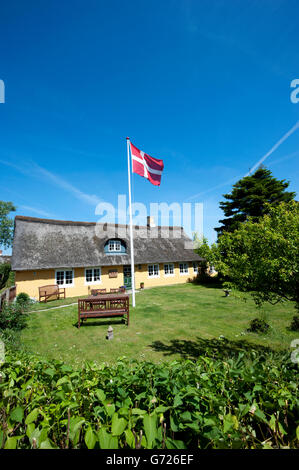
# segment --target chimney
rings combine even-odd
[[[148,228],[155,227],[156,227],[154,220],[154,218],[150,216],[147,216],[147,226]]]

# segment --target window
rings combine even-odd
[[[180,274],[188,274],[188,264],[186,263],[180,263],[179,266]]]
[[[174,275],[174,265],[172,264],[165,264],[164,267],[164,272],[165,276],[170,276]]]
[[[121,244],[120,240],[109,240],[108,249],[109,252],[120,252],[121,250]]]
[[[97,268],[89,268],[85,269],[85,282],[88,284],[93,284],[100,283],[101,281],[101,271],[99,267],[95,267]]]
[[[159,277],[159,265],[157,264],[151,264],[153,265],[148,265],[148,276],[151,277]]]
[[[194,262],[193,263],[193,272],[196,274],[198,274],[198,263]]]
[[[73,286],[73,280],[74,274],[73,270],[60,270],[56,271],[56,283],[61,286]]]

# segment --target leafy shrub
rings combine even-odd
[[[4,342],[6,347],[6,348],[10,348],[15,351],[16,350],[20,350],[21,348],[20,331],[13,329],[7,328],[4,330],[0,330],[0,340]]]
[[[262,332],[264,333],[268,331],[269,325],[263,319],[255,318],[250,322],[250,326],[248,329],[248,331],[255,332]]]
[[[146,362],[120,360],[114,365],[103,364],[99,366],[87,363],[82,369],[76,370],[60,361],[47,361],[22,353],[8,352],[0,371],[0,444],[7,448],[102,448],[107,449],[128,448],[164,448],[168,449],[195,448],[265,448],[298,447],[299,427],[295,424],[298,419],[298,365],[291,362],[289,354],[263,355],[253,352],[247,357],[241,352],[238,357],[226,360],[215,360],[202,356],[197,362],[187,361],[155,364]]]
[[[20,330],[26,327],[27,323],[28,316],[25,311],[26,309],[22,303],[14,302],[16,303],[4,303],[2,310],[0,313],[0,330],[10,329],[13,330]]]
[[[16,298],[16,302],[21,305],[26,306],[30,304],[31,300],[28,294],[23,292],[22,292],[18,294]]]
[[[293,331],[299,331],[299,315],[295,315],[293,318],[292,322],[290,326],[290,329]]]
[[[11,265],[8,263],[3,263],[1,264],[0,265],[0,289],[2,289],[6,286],[10,276],[11,270]]]

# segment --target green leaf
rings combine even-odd
[[[178,425],[179,424],[177,418],[175,417],[170,416],[170,427],[173,432],[177,432],[179,430]]]
[[[183,404],[183,401],[182,401],[180,396],[178,395],[176,395],[174,400],[173,405],[175,407],[177,407]]]
[[[123,432],[125,432],[126,441],[129,447],[131,448],[135,448],[135,439],[133,434],[131,430],[129,429],[127,429]]]
[[[86,444],[88,448],[89,449],[93,449],[97,441],[96,435],[95,434],[90,426],[89,426],[85,434],[85,438],[84,439]]]
[[[69,437],[74,446],[76,446],[79,440],[80,432],[82,426],[85,421],[85,419],[81,417],[70,418],[70,424]]]
[[[144,410],[137,408],[133,408],[132,410],[132,414],[135,415],[143,415],[147,414],[146,410]]]
[[[56,371],[54,370],[56,369],[48,368],[43,372],[46,374],[52,377],[53,377]]]
[[[157,429],[156,425],[157,419],[157,415],[153,414],[155,415],[145,415],[143,418],[144,428],[145,434],[147,441],[148,448],[151,449],[153,443],[157,436]]]
[[[255,416],[264,422],[267,423],[267,420],[265,415],[263,411],[257,408],[255,411],[254,416]]]
[[[155,410],[156,413],[165,413],[165,411],[169,410],[170,407],[168,407],[160,405],[161,406],[158,406]]]
[[[178,440],[174,440],[170,438],[167,438],[165,444],[166,442],[166,448],[169,449],[185,449],[187,448],[185,443],[182,441]]]
[[[56,386],[57,386],[61,385],[65,383],[69,383],[70,382],[68,377],[66,376],[65,376],[61,378],[56,382]]]
[[[28,414],[25,421],[25,424],[28,425],[34,422],[37,418],[39,414],[39,410],[40,409],[36,408]]]
[[[58,447],[55,447],[51,441],[48,438],[44,440],[41,444],[39,448],[42,449],[53,449]]]
[[[99,389],[95,392],[96,395],[99,400],[99,401],[104,402],[106,398],[106,395],[103,390]]]
[[[185,412],[180,414],[180,419],[183,421],[192,421],[191,413],[189,411],[185,411]]]
[[[35,429],[35,424],[33,423],[31,423],[27,425],[26,434],[28,438],[30,438]]]
[[[112,434],[118,436],[122,434],[125,429],[127,425],[127,421],[123,418],[119,418],[117,413],[115,413],[112,418],[112,426],[111,431],[112,429]]]
[[[18,438],[16,437],[8,437],[5,443],[4,449],[16,449],[17,443]]]
[[[18,406],[10,413],[10,419],[13,421],[21,423],[23,420],[24,416],[24,412],[23,408]]]
[[[104,404],[105,408],[106,411],[109,417],[112,417],[113,413],[114,415],[115,410],[115,406],[114,404],[106,403],[108,404]]]
[[[233,429],[238,429],[238,421],[237,417],[231,414],[228,414],[223,417],[223,429],[224,433],[225,433]]]
[[[118,449],[118,439],[107,432],[105,428],[101,428],[98,432],[97,434],[99,443],[101,449]]]

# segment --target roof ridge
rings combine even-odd
[[[124,228],[131,226],[128,224],[123,224],[104,222],[97,222],[75,221],[62,220],[52,219],[39,218],[27,216],[17,215],[14,220],[20,220],[28,222],[49,224],[66,225],[90,226],[103,225]],[[156,229],[179,229],[184,230],[183,226],[161,226],[149,227],[146,225],[133,225],[133,228]]]

